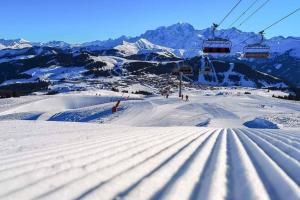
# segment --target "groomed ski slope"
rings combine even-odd
[[[100,94],[70,94],[54,96],[34,96],[1,100],[0,113],[0,200],[55,199],[90,199],[94,200],[119,199],[139,200],[148,199],[192,200],[201,199],[221,200],[242,199],[300,199],[300,138],[299,125],[300,107],[299,103],[270,98],[271,94],[264,91],[251,91],[252,95],[245,95],[240,91],[214,91],[190,91],[190,102],[185,102],[173,95],[168,100],[161,97],[154,97],[143,99],[135,97],[123,99],[119,113],[113,114],[108,112],[115,103],[116,99],[124,98],[123,95],[104,92]],[[245,124],[254,127],[262,127],[266,129],[247,128]]]
[[[156,96],[149,98],[142,98],[136,95],[116,93],[107,91],[101,91],[70,94],[64,94],[49,96],[45,95],[31,96],[13,99],[0,99],[0,121],[11,120],[30,120],[49,121],[72,122],[106,123],[118,125],[142,127],[202,126],[220,128],[300,128],[300,104],[296,102],[277,99],[272,97],[272,93],[266,90],[226,89],[222,89],[199,91],[183,91],[190,96],[190,101],[186,102],[178,98],[176,94],[172,95],[169,99],[165,99],[160,96]],[[118,113],[112,114],[111,109],[119,99],[122,100],[120,106]],[[251,92],[251,95],[244,94],[245,91]]]
[[[1,141],[0,172],[0,199],[114,199],[260,199],[300,199],[300,135],[297,131],[234,129],[223,129],[188,127],[158,127],[146,128],[76,123],[11,121],[9,122],[0,122]]]

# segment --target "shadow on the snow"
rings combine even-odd
[[[244,123],[243,125],[249,128],[266,129],[279,129],[279,127],[275,124],[265,119],[257,118],[255,118],[255,119]]]
[[[196,125],[198,127],[208,127],[206,126],[210,123],[211,119],[209,118],[205,120]]]
[[[101,111],[89,113],[83,112],[65,112],[59,113],[51,117],[48,121],[59,121],[78,122],[84,122],[101,121],[115,114],[113,113],[111,108],[107,108],[102,110]],[[118,109],[118,112],[120,112],[124,110],[123,106]]]
[[[5,115],[0,116],[0,121],[13,120],[36,120],[43,114],[41,113],[33,113],[27,112],[23,112],[21,113],[16,113]]]

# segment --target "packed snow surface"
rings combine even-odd
[[[272,91],[238,89],[234,90],[220,89],[203,91],[183,91],[190,96],[188,103],[173,95],[168,99],[156,96],[144,99],[133,96],[102,91],[98,91],[50,96],[31,96],[14,99],[0,99],[0,148],[0,199],[127,199],[183,199],[300,199],[300,122],[300,104],[272,98]],[[118,99],[122,100],[118,113],[112,114],[111,109]],[[252,94],[243,94],[246,90]],[[243,124],[250,124],[249,129]],[[277,129],[272,129],[276,125]]]

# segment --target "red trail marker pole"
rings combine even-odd
[[[113,107],[112,108],[112,113],[118,112],[117,111],[118,106],[119,107],[121,100],[118,100],[115,106]]]

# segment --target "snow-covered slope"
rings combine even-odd
[[[201,58],[201,65],[200,70],[198,78],[198,82],[205,85],[220,86],[234,86],[251,87],[255,87],[259,88],[262,87],[273,88],[271,87],[278,88],[288,88],[287,84],[282,80],[264,73],[255,70],[248,66],[241,63],[230,63],[222,61],[214,60],[215,61],[210,61],[211,65],[210,72],[205,74],[206,63],[207,58]]]
[[[221,89],[217,91],[183,91],[191,97],[189,102],[183,101],[174,95],[167,99],[160,97],[154,97],[144,100],[122,101],[119,113],[111,114],[110,97],[92,95],[74,94],[55,96],[36,96],[5,100],[1,100],[0,111],[11,114],[11,121],[0,121],[0,186],[0,198],[5,200],[16,199],[28,200],[33,199],[130,199],[205,199],[209,200],[244,199],[252,200],[261,199],[300,199],[300,147],[299,118],[295,117],[299,124],[292,129],[283,128],[279,130],[271,129],[282,127],[264,126],[272,123],[264,119],[257,119],[258,116],[267,115],[272,119],[282,116],[281,122],[286,125],[293,119],[291,113],[299,116],[300,110],[299,104],[272,98],[269,92],[262,90],[251,90],[252,95],[241,94],[245,89],[235,90]],[[252,129],[243,127],[243,122],[250,119],[246,124],[255,128],[268,128],[266,129]],[[67,123],[61,121],[73,121],[94,122],[95,123]],[[25,117],[26,112],[29,121],[19,121],[14,119]],[[96,117],[108,119],[100,122],[105,123],[100,125]],[[60,122],[45,122],[49,118]],[[27,114],[37,112],[35,116]],[[121,97],[116,95],[114,101]],[[6,100],[6,107],[2,102]],[[208,116],[209,120],[203,121]]]
[[[273,199],[300,199],[299,178],[299,147],[297,142],[300,138],[297,132],[232,129],[213,129],[188,127],[182,128],[147,128],[135,128],[77,124],[17,122],[18,126],[13,122],[0,123],[0,129],[4,134],[1,138],[2,147],[0,179],[1,183],[0,195],[1,199],[100,199],[189,199],[190,197],[209,200],[224,199]]]
[[[139,80],[148,82],[148,78],[143,76],[155,76],[166,75],[170,76],[178,67],[180,62],[193,68],[193,75],[189,80],[207,85],[220,86],[268,87],[286,87],[284,81],[272,76],[258,72],[249,66],[236,62],[228,62],[214,60],[211,72],[208,76],[203,76],[204,67],[200,57],[196,57],[185,61],[181,60],[166,48],[155,45],[145,40],[140,40],[135,43],[126,43],[116,48],[117,54],[123,54],[118,56],[105,56],[94,53],[86,52],[66,52],[48,47],[37,47],[29,49],[24,52],[25,56],[19,56],[23,49],[15,50],[14,54],[11,54],[7,57],[0,58],[0,64],[2,72],[7,74],[6,79],[0,76],[0,86],[4,86],[19,83],[36,83],[41,80],[52,82],[54,84],[67,81],[85,82],[91,78],[100,79],[110,77],[112,81],[114,76],[123,77],[124,80],[129,80],[131,75],[138,76]],[[160,87],[157,83],[149,81],[152,86]],[[155,53],[147,53],[149,49],[156,49]],[[163,77],[158,82],[164,82],[169,78]],[[231,63],[235,66],[230,67]]]
[[[219,89],[203,91],[193,90],[183,92],[190,96],[190,102],[185,102],[178,98],[177,94],[171,95],[169,99],[162,99],[162,97],[154,97],[136,101],[129,101],[133,98],[136,99],[137,95],[126,93],[115,93],[111,91],[97,90],[91,90],[90,94],[87,92],[62,94],[51,96],[22,97],[18,100],[12,99],[0,99],[0,120],[14,120],[18,119],[27,120],[32,120],[39,119],[40,114],[49,117],[42,120],[57,121],[82,122],[92,122],[94,123],[103,122],[117,125],[145,127],[170,126],[201,126],[217,128],[243,128],[247,127],[256,128],[282,128],[291,127],[300,128],[300,120],[299,116],[300,109],[299,104],[292,102],[288,102],[271,97],[274,93],[266,90],[248,89],[240,89]],[[114,115],[111,112],[111,107],[116,103],[117,99],[121,99],[120,112]],[[276,126],[267,127],[263,124],[259,124],[264,120],[272,123]],[[18,104],[24,99],[30,99],[23,105]],[[133,89],[137,86],[128,86],[128,91],[131,87]],[[249,96],[245,92],[252,93]]]

